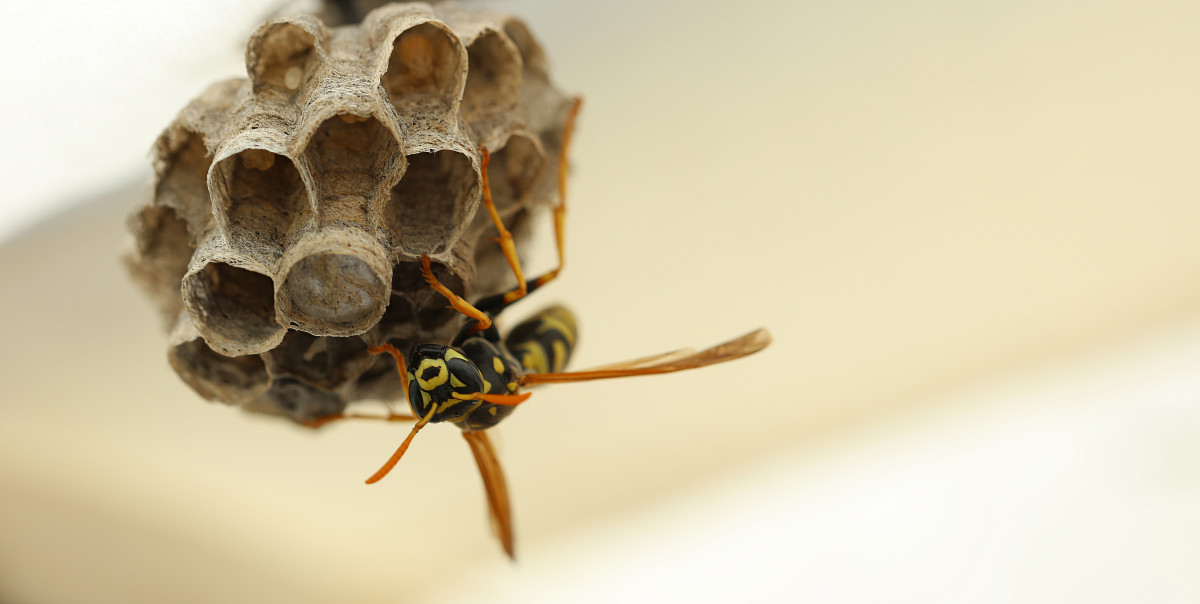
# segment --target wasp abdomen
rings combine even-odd
[[[505,345],[520,364],[526,373],[541,373],[560,372],[565,368],[576,343],[577,333],[576,321],[572,313],[563,306],[554,306],[543,310],[514,328],[506,338]]]

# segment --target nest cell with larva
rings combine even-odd
[[[500,292],[513,284],[487,212],[481,208],[480,147],[491,150],[489,181],[498,212],[522,250],[534,215],[557,202],[557,170],[553,169],[570,100],[550,83],[542,50],[522,22],[506,15],[445,5],[389,4],[367,14],[360,24],[331,27],[309,16],[272,20],[258,27],[246,46],[247,77],[216,83],[185,107],[152,148],[154,180],[146,201],[128,221],[136,242],[126,264],[157,306],[169,331],[168,361],[182,379],[203,397],[303,422],[339,413],[351,402],[365,398],[399,398],[401,388],[391,360],[367,353],[368,341],[390,341],[403,348],[410,343],[449,341],[460,324],[459,317],[420,277],[419,257],[430,254],[437,279],[471,299]]]

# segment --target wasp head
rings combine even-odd
[[[454,348],[442,345],[420,344],[413,347],[408,360],[409,402],[416,417],[425,417],[435,403],[438,407],[430,422],[458,421],[479,404],[478,400],[464,400],[453,395],[469,395],[483,392],[484,387],[482,375],[478,367]]]

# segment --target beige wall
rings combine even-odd
[[[793,2],[701,3],[677,2],[520,3],[549,50],[560,82],[587,97],[573,158],[567,273],[526,307],[566,300],[581,317],[580,367],[687,345],[705,345],[765,324],[777,343],[758,358],[689,375],[545,388],[502,431],[503,455],[513,486],[522,549],[600,522],[739,465],[851,432],[858,424],[911,412],[915,398],[1118,339],[1138,329],[1194,312],[1200,301],[1200,204],[1196,204],[1200,86],[1200,5],[1192,3],[926,2],[864,4]],[[10,549],[0,559],[24,577],[53,576],[65,563],[105,577],[106,526],[142,526],[127,555],[151,566],[166,589],[188,583],[195,569],[230,573],[230,590],[257,575],[308,597],[418,594],[451,577],[453,560],[494,560],[499,554],[486,534],[481,493],[465,448],[449,428],[424,432],[399,470],[376,488],[359,484],[403,436],[394,426],[339,426],[317,435],[201,402],[169,373],[149,305],[139,301],[116,264],[121,212],[109,210],[0,248],[0,272],[22,285],[3,288],[5,420],[0,426],[5,506],[22,514],[0,514],[11,544],[67,544],[32,557]],[[65,501],[111,519],[56,533],[55,511],[42,500]],[[160,538],[201,560],[160,555]],[[195,590],[219,588],[196,580]]]

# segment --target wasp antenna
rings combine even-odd
[[[434,403],[430,410],[412,429],[409,434],[388,461],[377,471],[364,482],[367,484],[372,484],[379,481],[389,473],[403,456],[415,436],[432,418],[438,409],[438,404]]]

